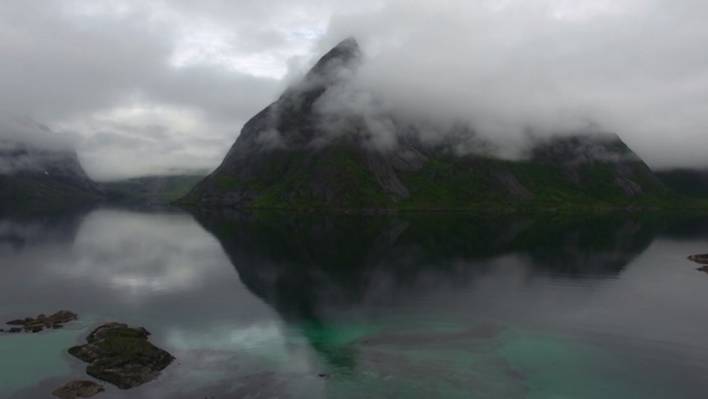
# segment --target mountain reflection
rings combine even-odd
[[[77,234],[85,215],[89,213],[89,209],[74,209],[64,212],[49,212],[37,214],[5,213],[0,209],[0,255],[4,249],[20,251],[27,247],[32,247],[48,243],[64,242],[70,244]]]
[[[478,278],[495,271],[495,259],[507,256],[518,257],[526,279],[540,274],[560,278],[609,278],[618,275],[632,259],[646,249],[654,237],[654,225],[632,217],[621,218],[616,215],[584,218],[533,218],[474,216],[458,214],[423,214],[375,216],[290,215],[274,213],[232,213],[201,213],[196,215],[197,220],[218,239],[243,282],[250,290],[270,304],[287,319],[316,319],[329,309],[373,302],[415,297],[422,292],[470,285]]]
[[[52,353],[43,354],[47,367],[41,370],[31,356],[25,362],[9,354],[0,366],[7,378],[0,380],[0,396],[14,391],[17,398],[41,398],[69,377],[71,360],[64,358],[66,347],[99,322],[115,320],[148,327],[155,341],[180,359],[160,379],[135,392],[105,392],[106,398],[285,397],[291,392],[303,393],[291,397],[435,397],[441,385],[451,397],[470,397],[469,392],[488,391],[487,397],[524,398],[542,380],[568,388],[557,396],[572,397],[578,384],[563,385],[569,378],[616,393],[615,397],[671,397],[644,381],[662,381],[668,363],[687,387],[703,387],[704,369],[681,366],[705,361],[708,349],[695,348],[704,335],[705,278],[684,257],[702,250],[707,235],[704,220],[691,216],[615,214],[582,217],[542,216],[493,216],[439,213],[359,216],[273,213],[226,213],[140,212],[101,208],[92,212],[0,216],[0,261],[4,278],[0,285],[2,321],[65,308],[82,315],[74,327],[46,337],[66,335],[68,343],[57,342]],[[641,377],[627,395],[624,373],[629,369]],[[31,377],[19,382],[8,370]],[[658,341],[667,355],[656,357]],[[8,339],[0,350],[15,350]],[[590,343],[601,352],[588,351],[583,343]],[[676,378],[663,385],[674,390]],[[614,356],[621,351],[625,364]]]

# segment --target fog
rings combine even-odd
[[[512,1],[499,2],[437,2],[428,4],[391,1],[375,13],[334,18],[328,34],[333,38],[347,34],[357,37],[368,56],[360,71],[359,84],[376,93],[387,105],[419,116],[423,115],[444,120],[467,120],[478,131],[497,142],[500,148],[508,150],[524,142],[526,137],[575,131],[592,127],[617,133],[654,167],[687,166],[708,166],[708,160],[703,150],[708,147],[708,54],[704,50],[708,32],[704,22],[708,12],[708,4],[696,1],[597,1],[585,7],[569,1]]]
[[[305,0],[287,1],[153,1],[116,0],[99,3],[75,0],[53,2],[9,0],[0,4],[0,113],[46,127],[56,137],[73,144],[90,176],[103,179],[216,167],[244,123],[299,78],[318,57],[346,36],[358,39],[365,58],[352,82],[328,106],[375,116],[387,109],[423,120],[452,124],[465,121],[507,155],[518,151],[528,139],[593,127],[616,133],[654,168],[681,166],[708,167],[704,151],[708,146],[708,56],[704,48],[708,40],[708,4],[702,1],[632,0],[583,2],[564,0],[435,1],[369,0],[357,2]],[[385,124],[372,126],[382,146],[391,141]],[[23,135],[1,123],[0,137]],[[436,139],[436,129],[427,132]]]

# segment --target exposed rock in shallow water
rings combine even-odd
[[[24,319],[13,320],[6,323],[6,324],[14,326],[22,326],[20,327],[13,327],[7,331],[11,333],[26,332],[38,333],[46,329],[55,329],[62,328],[64,324],[78,319],[78,316],[74,313],[66,310],[62,310],[48,316],[41,314],[34,318],[29,317]]]
[[[688,259],[694,262],[708,265],[708,254],[700,254],[698,255],[692,255],[688,257]]]
[[[704,266],[699,268],[696,270],[701,271],[707,273],[708,273],[708,266]]]
[[[174,359],[172,355],[148,342],[150,333],[143,328],[133,328],[121,323],[109,323],[96,328],[87,338],[87,344],[70,348],[68,353],[88,363],[86,371],[91,376],[113,384],[122,389],[127,389],[139,386],[148,382],[159,376],[160,371],[166,368]]]
[[[66,399],[87,398],[92,397],[105,390],[103,386],[92,381],[80,380],[82,381],[73,381],[68,383],[52,392],[53,395],[62,399]]]

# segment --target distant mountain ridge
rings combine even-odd
[[[196,172],[192,174],[168,175],[161,175],[137,177],[107,182],[98,183],[100,187],[105,194],[106,200],[115,203],[126,205],[167,205],[177,200],[187,194],[194,186],[197,183],[204,178],[207,172],[202,173]]]
[[[596,131],[586,131],[561,135],[536,143],[526,159],[517,161],[503,160],[485,154],[484,145],[469,127],[454,125],[443,140],[432,143],[421,140],[420,129],[416,123],[398,115],[385,116],[382,122],[395,131],[396,144],[383,149],[371,145],[377,134],[365,116],[356,112],[325,115],[320,111],[328,106],[328,95],[350,76],[361,61],[361,52],[355,40],[348,38],[323,56],[301,81],[285,91],[278,100],[261,111],[245,124],[238,138],[219,167],[180,201],[191,206],[210,207],[362,210],[367,209],[459,209],[519,207],[605,206],[610,207],[659,206],[670,193],[641,159],[617,135]]]
[[[38,208],[71,205],[79,203],[95,202],[101,199],[103,194],[97,185],[88,177],[80,163],[76,152],[72,150],[43,148],[24,143],[6,140],[1,140],[0,145],[0,204],[14,206]]]
[[[28,210],[54,209],[105,204],[124,206],[138,206],[168,205],[186,194],[207,172],[197,172],[193,174],[145,176],[108,182],[95,182],[86,174],[75,151],[67,147],[59,146],[42,147],[34,144],[9,140],[0,140],[0,206],[10,209],[24,208]]]

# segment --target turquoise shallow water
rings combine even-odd
[[[64,352],[102,321],[121,321],[148,328],[155,342],[178,358],[157,380],[126,392],[111,386],[99,398],[617,398],[703,398],[707,387],[708,276],[685,259],[686,255],[708,251],[708,223],[696,218],[653,215],[612,215],[577,218],[557,217],[503,217],[461,215],[335,216],[268,214],[197,214],[100,209],[88,212],[0,217],[0,304],[0,321],[66,309],[77,312],[81,319],[62,330],[30,335],[0,335],[0,398],[46,398],[53,389],[72,379],[85,378],[84,365]]]

